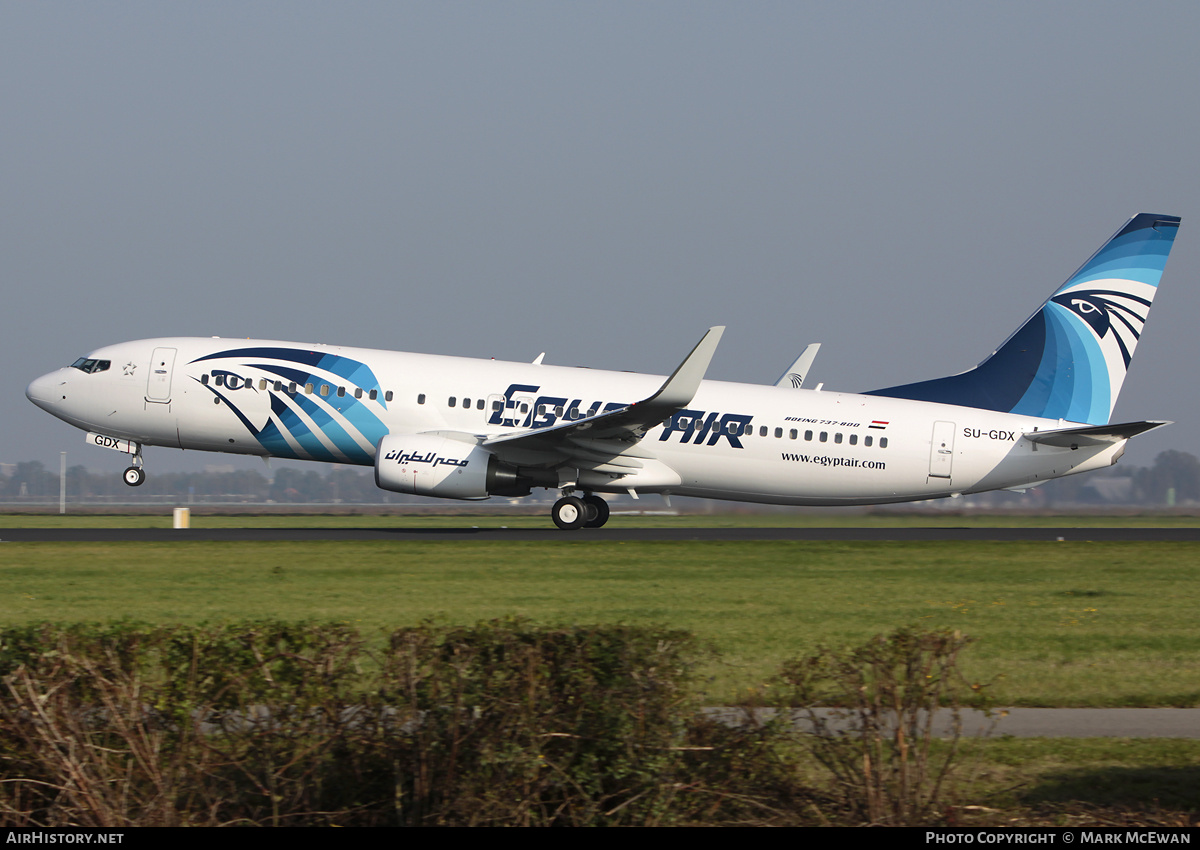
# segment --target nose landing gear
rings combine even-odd
[[[123,473],[123,480],[129,486],[133,487],[140,486],[146,480],[146,475],[143,469],[143,459],[141,453],[141,446],[137,443],[137,450],[133,453],[132,460],[132,465],[126,468]]]

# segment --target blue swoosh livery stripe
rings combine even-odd
[[[221,351],[198,358],[194,362],[234,359],[239,368],[277,376],[284,381],[299,384],[329,384],[329,379],[311,370],[317,370],[337,376],[350,385],[345,396],[296,393],[287,396],[308,417],[312,425],[297,413],[279,393],[270,392],[271,417],[262,429],[256,429],[228,392],[220,395],[264,449],[275,456],[372,465],[374,451],[365,449],[363,444],[374,447],[389,430],[368,405],[387,408],[377,377],[365,363],[344,356],[301,349],[260,346]],[[369,402],[354,397],[354,389],[362,389],[365,395],[374,390],[378,398]],[[279,364],[247,361],[269,359],[294,364],[289,366]],[[338,415],[357,432],[358,439],[339,421]],[[327,444],[332,444],[338,451],[331,451]],[[334,415],[334,405],[342,408]]]

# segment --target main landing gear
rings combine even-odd
[[[608,521],[610,514],[609,506],[605,500],[593,494],[586,494],[581,497],[566,494],[556,502],[551,513],[553,521],[558,528],[565,530],[573,530],[581,528],[599,528]]]

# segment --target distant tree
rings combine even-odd
[[[41,461],[28,461],[18,463],[14,472],[7,481],[5,495],[13,497],[27,496],[32,497],[38,497],[57,496],[59,489],[58,476],[47,471]]]
[[[291,503],[306,502],[322,502],[330,500],[332,487],[315,471],[302,472],[297,469],[287,467],[277,471],[269,490],[270,498],[277,502]]]
[[[1169,450],[1158,454],[1152,467],[1139,469],[1134,477],[1135,485],[1146,500],[1154,504],[1165,504],[1168,497],[1168,490],[1174,487],[1176,503],[1200,501],[1200,459],[1190,453],[1174,450]]]

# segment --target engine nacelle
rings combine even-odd
[[[375,464],[375,480],[378,487],[386,490],[417,495],[466,500],[486,499],[491,495],[527,495],[531,489],[518,478],[516,470],[500,464],[494,455],[478,446],[434,434],[387,435],[378,443]]]

